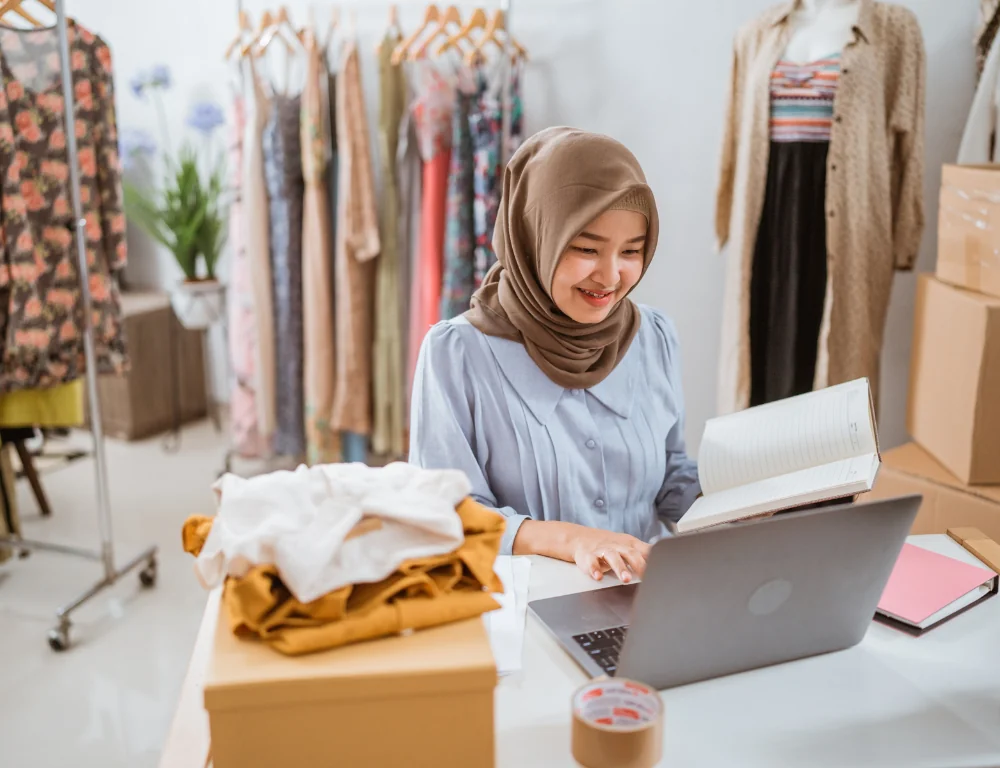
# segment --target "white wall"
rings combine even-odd
[[[732,37],[739,25],[768,7],[768,0],[702,0],[682,3],[675,0],[514,0],[511,21],[516,35],[532,54],[525,80],[525,114],[529,132],[554,124],[568,124],[613,135],[631,148],[643,164],[660,206],[661,236],[658,257],[637,293],[640,299],[666,310],[676,320],[683,345],[689,438],[696,447],[704,421],[714,413],[724,259],[713,252],[714,187]],[[236,0],[176,0],[167,4],[126,0],[69,0],[71,15],[109,41],[116,60],[119,124],[153,128],[153,112],[132,97],[126,82],[137,69],[165,61],[172,67],[177,83],[169,99],[173,134],[180,134],[185,108],[192,98],[209,94],[227,100],[227,71],[220,54],[235,32]],[[933,269],[936,236],[936,204],[941,165],[955,156],[975,83],[971,40],[978,6],[977,0],[907,0],[923,27],[928,57],[926,179],[927,225],[918,269]],[[915,277],[903,274],[896,279],[886,336],[880,428],[884,446],[902,443]],[[388,4],[379,0],[340,6],[356,8],[370,118],[374,122],[377,76],[372,50],[384,27]],[[133,237],[133,265],[129,273],[133,280],[163,284],[177,277],[168,257],[153,255],[141,237]],[[330,3],[287,2],[295,22],[305,22],[310,6],[325,23]],[[404,30],[414,29],[426,3],[408,0],[398,3]],[[248,0],[243,4],[256,20],[268,0]]]

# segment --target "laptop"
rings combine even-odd
[[[852,647],[862,640],[922,501],[920,495],[801,511],[661,539],[653,545],[642,582],[530,602],[531,611],[590,676],[623,676],[662,689]]]

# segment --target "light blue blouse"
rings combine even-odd
[[[524,519],[565,521],[627,534],[649,541],[668,532],[664,520],[678,520],[700,492],[695,461],[687,456],[684,437],[684,410],[677,336],[673,323],[657,310],[642,306],[640,329],[624,357],[608,378],[586,390],[567,390],[551,381],[532,360],[522,344],[485,335],[461,317],[434,325],[423,342],[416,372],[411,411],[410,462],[423,467],[461,469],[470,477],[475,501],[500,511],[508,520],[501,553],[510,554],[514,538]]]

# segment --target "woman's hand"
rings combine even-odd
[[[596,580],[602,580],[604,572],[613,571],[623,583],[628,583],[643,575],[650,550],[650,545],[630,535],[610,532],[567,522],[526,520],[521,525],[513,543],[513,554],[518,555],[536,554],[576,563],[580,569]]]
[[[627,584],[644,574],[646,563],[650,550],[650,545],[628,534],[611,533],[601,530],[587,528],[580,526],[584,529],[578,534],[573,558],[579,568],[596,580],[602,580],[604,572],[612,570],[623,584]]]

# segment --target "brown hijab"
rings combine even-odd
[[[625,355],[640,325],[640,312],[628,298],[621,300],[601,323],[580,324],[562,313],[551,298],[551,284],[559,259],[571,241],[592,221],[625,197],[644,196],[647,222],[643,275],[654,253],[658,235],[658,220],[654,198],[636,158],[621,144],[609,137],[558,126],[535,134],[518,149],[506,167],[501,200],[493,237],[493,248],[499,258],[472,299],[471,308],[465,315],[470,323],[485,334],[520,342],[543,372],[554,382],[566,388],[590,388],[605,379]]]

